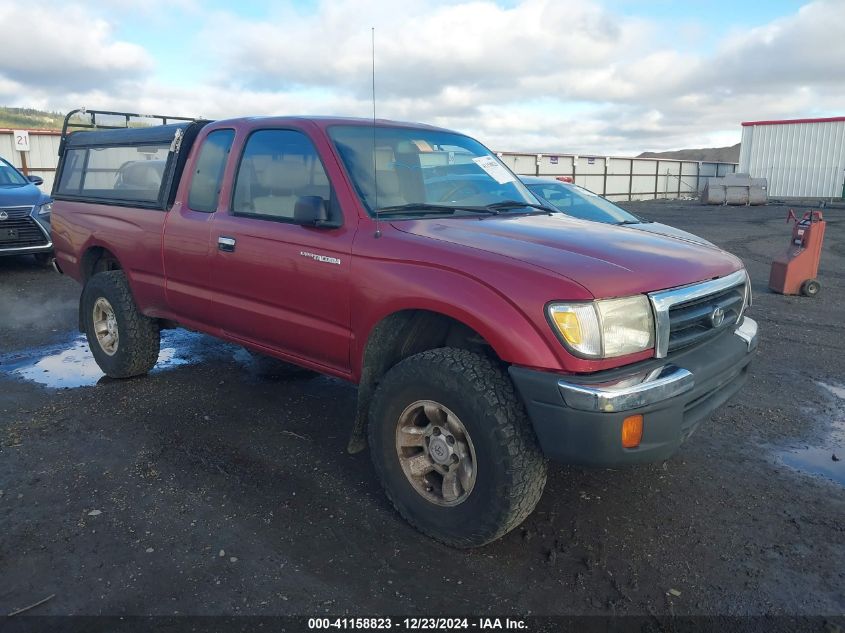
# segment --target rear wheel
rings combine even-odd
[[[96,273],[86,283],[82,293],[80,307],[84,328],[90,349],[100,369],[111,378],[124,378],[145,374],[156,364],[160,346],[160,335],[158,322],[142,314],[138,309],[132,296],[124,273],[120,270]]]
[[[802,295],[809,297],[815,297],[820,291],[820,283],[814,279],[810,279],[803,282],[800,291]]]
[[[371,409],[368,432],[373,462],[387,495],[404,518],[424,533],[448,545],[459,547],[476,547],[497,539],[520,524],[535,507],[542,493],[546,477],[546,464],[529,421],[508,377],[494,362],[483,356],[461,349],[442,348],[421,353],[404,360],[387,373],[375,392]]]

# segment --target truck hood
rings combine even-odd
[[[32,184],[12,187],[0,187],[0,207],[31,206],[49,201],[49,196],[45,195],[36,185]]]
[[[554,272],[583,286],[597,298],[623,296],[659,290],[724,276],[742,268],[742,263],[738,258],[715,247],[668,236],[606,224],[579,220],[562,215],[503,215],[497,216],[392,221],[393,226],[406,233],[492,253],[526,262]]]
[[[659,234],[675,237],[713,247],[716,247],[712,243],[698,236],[669,225],[656,222],[645,222],[641,223],[624,225],[629,228]]]

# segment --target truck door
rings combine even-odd
[[[286,129],[260,129],[251,133],[244,145],[234,177],[229,208],[214,215],[211,228],[211,240],[216,253],[211,268],[215,318],[230,337],[277,351],[296,359],[305,359],[342,373],[348,372],[350,365],[350,301],[349,282],[351,245],[356,227],[344,223],[339,210],[335,211],[337,224],[317,226],[300,224],[293,215],[298,201],[304,198],[314,201],[316,196],[324,202],[328,211],[333,207],[333,192],[323,161],[309,137],[301,131]]]
[[[214,252],[211,248],[211,227],[213,215],[217,210],[224,173],[235,133],[233,129],[218,129],[209,133],[201,143],[196,161],[186,166],[185,175],[189,189],[186,196],[179,195],[173,207],[168,213],[162,241],[162,255],[165,269],[167,302],[176,317],[187,322],[191,322],[207,330],[216,325],[211,319],[212,299],[210,263]]]

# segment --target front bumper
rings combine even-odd
[[[757,346],[757,323],[745,316],[740,326],[698,346],[673,354],[671,359],[653,359],[636,365],[583,376],[568,376],[517,367],[510,367],[510,374],[522,398],[546,457],[567,463],[606,466],[663,460],[671,456],[704,419],[736,393],[746,381],[748,365]],[[620,444],[623,418],[635,414],[643,414],[643,437],[638,447],[627,449]]]

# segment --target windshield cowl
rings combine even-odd
[[[560,212],[540,204],[512,201],[503,201],[484,206],[474,206],[452,205],[420,203],[413,203],[379,208],[375,211],[378,217],[405,215],[411,217],[437,217],[458,215],[462,212],[470,214],[493,215],[500,215],[504,213],[516,214],[535,213],[552,214]]]

